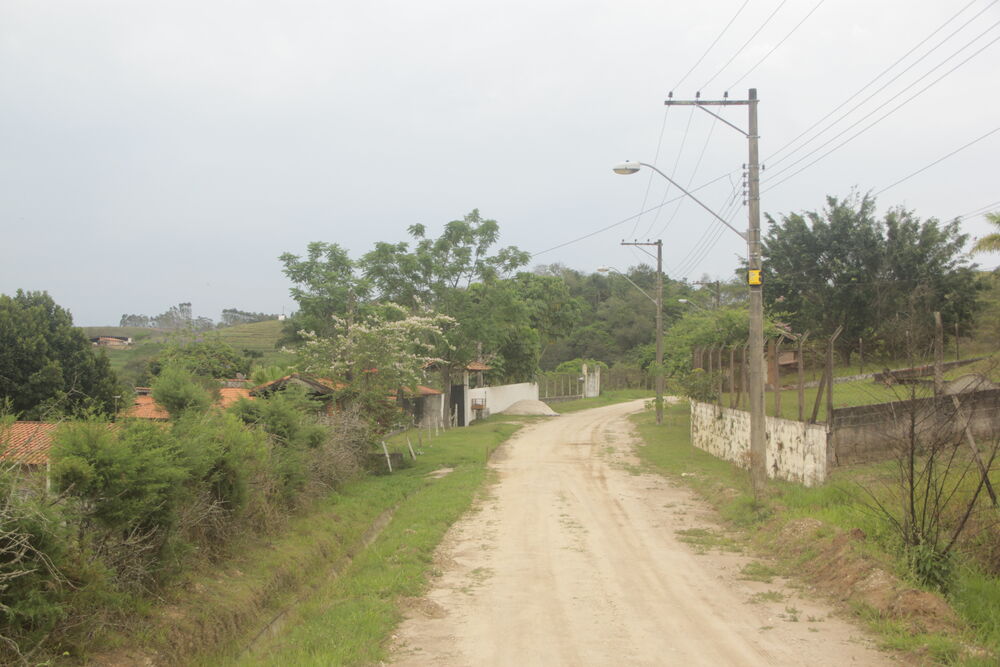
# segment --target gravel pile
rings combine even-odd
[[[500,413],[509,415],[528,416],[541,415],[544,416],[558,416],[559,414],[542,401],[526,399],[516,402]]]

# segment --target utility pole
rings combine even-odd
[[[747,281],[749,289],[750,324],[749,328],[750,366],[749,380],[751,477],[755,496],[763,489],[767,479],[764,400],[764,365],[763,310],[761,267],[758,128],[758,106],[757,89],[750,88],[747,100],[730,100],[727,93],[722,100],[674,100],[672,91],[664,104],[668,106],[681,105],[696,106],[747,137],[749,150],[747,167],[748,193],[748,229],[746,234],[739,233],[748,243],[748,272]],[[749,111],[747,132],[705,107],[733,105],[747,106]],[[731,226],[713,211],[696,199],[695,200],[726,225]]]
[[[655,381],[656,398],[655,402],[656,410],[656,424],[661,425],[663,421],[663,397],[664,385],[663,362],[663,340],[662,301],[663,283],[662,260],[662,239],[654,242],[628,242],[622,241],[621,246],[657,246],[657,286],[655,303],[656,307],[656,358]]]

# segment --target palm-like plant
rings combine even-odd
[[[986,220],[994,225],[998,231],[987,235],[977,240],[972,249],[972,253],[1000,252],[1000,212],[986,213]]]

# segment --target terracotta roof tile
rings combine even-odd
[[[43,465],[49,462],[49,451],[52,445],[52,435],[58,425],[50,423],[23,421],[18,421],[0,429],[0,461],[30,465]]]
[[[484,371],[491,370],[493,368],[481,362],[471,362],[466,366],[466,370],[471,371]]]
[[[227,408],[241,399],[246,398],[252,400],[249,389],[242,387],[224,387],[220,389],[220,396],[217,405],[223,408]]]
[[[125,417],[142,419],[165,420],[169,419],[169,414],[163,407],[159,405],[151,395],[140,395],[134,397],[133,405],[125,412]]]

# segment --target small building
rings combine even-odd
[[[133,340],[131,337],[119,336],[100,336],[90,338],[92,345],[101,347],[118,348],[122,348],[127,347],[133,344]]]
[[[0,465],[5,466],[14,465],[29,473],[44,473],[45,491],[49,490],[50,453],[53,443],[53,436],[59,424],[31,421],[17,421],[5,426],[0,427]]]
[[[152,389],[148,387],[136,387],[132,405],[125,410],[124,417],[129,418],[144,419],[158,421],[167,421],[170,417],[169,412],[161,405],[155,399],[152,395]],[[253,399],[250,389],[245,386],[222,386],[219,390],[219,396],[215,404],[219,409],[225,409],[244,398],[251,400]],[[223,385],[236,381],[223,381]]]

